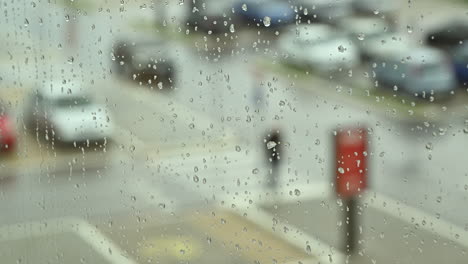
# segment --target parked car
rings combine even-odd
[[[426,44],[435,47],[445,49],[450,49],[454,47],[462,44],[468,40],[468,21],[464,20],[453,20],[449,22],[434,29],[428,31],[425,38]]]
[[[32,97],[26,113],[27,122],[32,129],[41,133],[44,132],[47,138],[63,143],[108,141],[112,135],[113,127],[109,111],[105,105],[95,103],[87,89],[78,83],[70,82],[55,81],[53,82],[48,82],[37,88]]]
[[[353,0],[353,6],[355,10],[359,13],[366,14],[383,14],[392,15],[396,13],[400,7],[399,5],[399,1],[393,0]]]
[[[350,16],[353,14],[352,0],[292,0],[291,3],[294,9],[298,12],[301,17],[303,22],[309,20],[315,20],[326,23],[333,23],[337,21],[342,18]]]
[[[451,57],[453,65],[454,70],[458,81],[462,84],[468,84],[468,66],[467,68],[468,62],[468,43],[464,43],[461,45],[457,46],[449,53]]]
[[[456,80],[448,58],[444,53],[436,49],[422,46],[407,46],[389,45],[371,60],[372,70],[375,74],[375,79],[378,83],[379,87],[395,89],[399,91],[419,98],[430,99],[440,99],[449,97],[451,93],[456,87]],[[376,42],[375,45],[380,45],[380,42]]]
[[[234,9],[236,13],[239,17],[239,21],[241,21],[248,26],[253,25],[253,26],[266,27],[274,28],[294,23],[296,19],[296,15],[290,5],[287,1],[275,0],[240,0],[234,5]]]
[[[352,17],[343,19],[338,23],[338,27],[350,37],[354,42],[356,46],[359,50],[362,58],[364,59],[368,59],[370,55],[367,48],[367,43],[375,40],[384,39],[388,32],[392,32],[391,26],[384,20],[380,18],[372,17]]]
[[[370,60],[381,57],[382,55],[391,54],[400,54],[399,51],[404,52],[409,48],[415,46],[416,44],[412,39],[408,38],[407,34],[395,32],[384,34],[377,37],[366,40],[366,45],[365,56]]]
[[[0,153],[12,153],[16,147],[16,145],[17,139],[13,120],[12,119],[8,113],[6,108],[4,105],[0,104]]]
[[[115,68],[115,71],[119,74],[131,79],[143,85],[147,85],[148,84],[159,89],[168,88],[172,88],[174,84],[174,64],[168,52],[169,49],[164,41],[156,38],[151,38],[139,36],[132,36],[119,41],[114,45],[112,51]]]
[[[210,34],[220,34],[229,33],[233,26],[235,29],[236,17],[232,11],[234,4],[233,0],[225,0],[221,1],[211,0],[199,0],[197,1],[190,1],[189,13],[187,21],[187,26],[195,31]]]
[[[279,41],[279,51],[284,59],[289,63],[294,64],[298,66],[312,68],[318,71],[325,72],[334,71],[340,69],[349,69],[360,63],[358,50],[352,40],[330,26],[325,24],[309,24],[291,27],[288,31],[283,34]]]

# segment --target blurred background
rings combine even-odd
[[[466,149],[468,142],[468,2],[464,0],[139,0],[0,0],[0,202],[0,257],[3,263],[290,263],[468,263],[468,171]]]

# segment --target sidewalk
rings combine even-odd
[[[360,204],[358,214],[362,224],[357,228],[360,234],[358,250],[356,255],[348,257],[349,263],[354,264],[360,264],[375,263],[384,264],[388,263],[411,264],[423,263],[430,264],[450,263],[455,264],[467,263],[466,248],[454,241],[458,238],[456,234],[452,241],[443,236],[427,231],[428,229],[436,231],[431,222],[413,220],[412,223],[404,221],[367,204]],[[327,198],[312,200],[301,200],[301,202],[287,202],[277,205],[262,207],[279,221],[278,227],[283,223],[287,223],[335,248],[344,248],[342,239],[345,231],[344,206],[335,198]]]

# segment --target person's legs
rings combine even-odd
[[[279,181],[279,174],[278,167],[279,167],[277,162],[273,161],[270,165],[270,169],[268,174],[267,185],[272,191],[275,191],[277,189]]]

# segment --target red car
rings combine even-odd
[[[15,149],[16,145],[16,136],[14,127],[13,122],[9,116],[7,114],[2,108],[0,105],[0,153],[5,152],[11,152]]]

